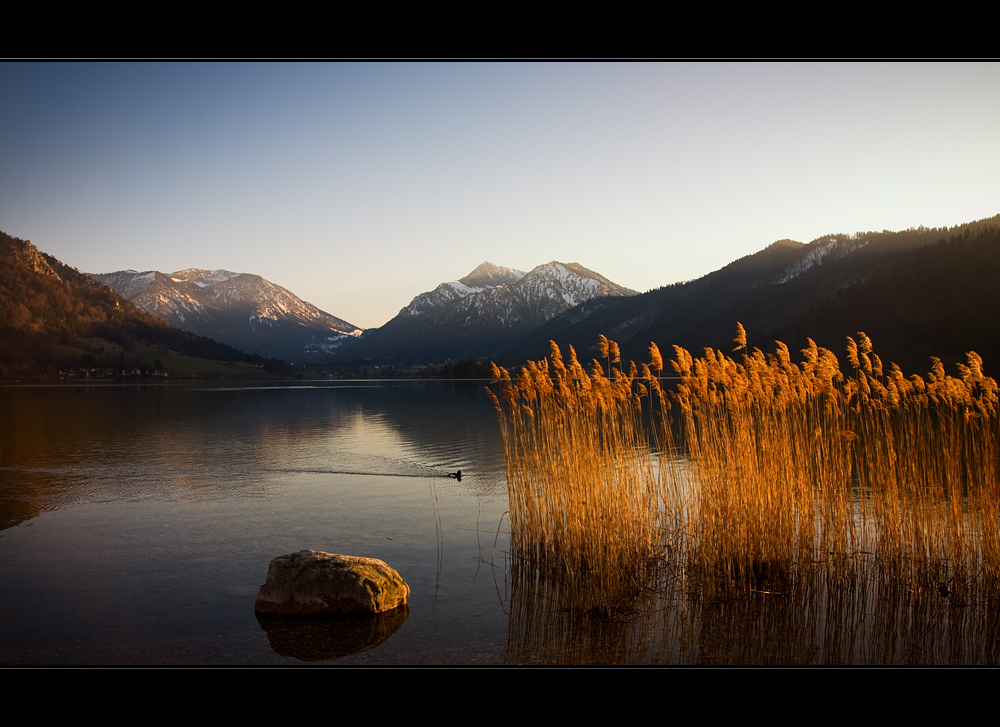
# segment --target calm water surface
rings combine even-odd
[[[0,664],[279,664],[330,657],[343,664],[496,664],[504,662],[508,621],[504,574],[506,487],[496,421],[481,384],[406,382],[321,383],[280,385],[178,384],[155,386],[16,387],[0,391]],[[380,558],[396,568],[413,589],[407,618],[378,646],[353,656],[342,652],[365,646],[326,624],[329,649],[313,653],[296,652],[295,638],[258,621],[252,605],[272,557],[305,548]],[[463,469],[461,483],[446,475]]]
[[[576,589],[511,568],[508,557],[506,480],[496,417],[480,382],[333,382],[245,385],[175,382],[168,385],[29,387],[0,387],[0,665],[153,664],[229,665],[772,664],[1000,664],[1000,631],[995,594],[964,592],[943,600],[935,589],[893,580],[859,588],[810,581],[789,589],[758,589],[745,598],[704,600],[687,587],[682,570],[662,573],[656,587],[636,594],[623,613],[600,619],[572,607]],[[306,548],[380,558],[398,570],[412,588],[409,609],[387,618],[331,622],[314,619],[257,619],[253,603],[272,557]],[[460,483],[446,474],[462,469]]]

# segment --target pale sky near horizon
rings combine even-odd
[[[202,268],[257,273],[325,310],[363,328],[381,326],[418,294],[467,274],[483,261],[525,270],[552,260],[577,262],[639,292],[705,274],[784,237],[806,242],[830,233],[954,225],[1000,214],[1000,63],[73,63],[4,62],[0,66],[0,229],[86,272]]]

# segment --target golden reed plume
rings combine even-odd
[[[713,592],[721,588],[783,582],[824,569],[833,580],[889,574],[894,578],[948,580],[1000,576],[1000,441],[997,382],[982,373],[982,358],[970,352],[958,378],[949,376],[936,358],[928,377],[906,376],[892,363],[887,373],[864,332],[847,342],[848,372],[843,373],[834,354],[810,341],[796,364],[782,342],[771,355],[748,349],[742,324],[734,341],[744,353],[740,362],[707,347],[699,359],[676,345],[670,392],[662,384],[663,361],[655,344],[649,345],[650,363],[622,370],[618,345],[601,335],[598,354],[588,375],[571,347],[566,361],[553,341],[550,358],[526,364],[515,379],[503,368],[492,368],[502,396],[489,392],[498,413],[507,462],[512,551],[517,559],[540,569],[583,574],[607,603],[636,586],[651,564],[670,565],[683,574],[688,591]]]

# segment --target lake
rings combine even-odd
[[[798,664],[904,664],[997,663],[1000,645],[990,598],[968,604],[909,591],[838,590],[816,583],[793,595],[760,592],[745,600],[700,603],[688,596],[677,573],[662,574],[658,587],[638,595],[630,608],[610,619],[574,612],[568,587],[512,568],[508,554],[506,473],[496,416],[480,382],[327,381],[256,384],[207,382],[136,385],[9,386],[0,389],[0,665],[243,665]],[[337,621],[257,618],[253,603],[272,557],[306,548],[378,558],[395,568],[412,588],[408,610],[386,618]]]

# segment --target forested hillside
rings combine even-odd
[[[575,346],[584,359],[592,357],[600,333],[619,342],[624,356],[642,361],[651,340],[664,348],[676,343],[697,352],[707,346],[729,351],[738,321],[747,329],[750,346],[768,350],[777,339],[794,349],[804,347],[809,338],[841,355],[846,337],[865,330],[884,359],[921,370],[928,368],[931,354],[949,361],[963,360],[966,350],[979,351],[991,371],[1000,368],[1000,348],[989,324],[1000,307],[994,292],[1000,273],[1000,216],[949,228],[914,228],[899,232],[890,231],[828,235],[805,245],[784,239],[697,280],[668,286],[632,298],[593,300],[543,325],[524,345],[502,358],[508,363],[547,355],[549,339]]]
[[[947,362],[965,360],[964,353],[972,349],[984,357],[987,371],[994,375],[1000,370],[1000,342],[993,327],[1000,313],[1000,223],[995,218],[986,224],[957,231],[933,244],[910,251],[854,283],[839,290],[826,301],[805,311],[775,335],[797,343],[808,335],[839,352],[845,337],[862,329],[872,338],[883,358],[897,362],[906,369],[926,370],[931,356],[939,356]]]
[[[213,367],[199,366],[193,359],[235,362],[243,362],[247,372],[252,364],[263,365],[265,361],[214,341],[181,331],[140,310],[105,286],[37,249],[31,243],[0,232],[0,378],[55,377],[61,371],[88,368],[111,369],[117,377],[124,371],[146,373],[209,374]],[[213,375],[226,375],[222,369],[216,369]]]

